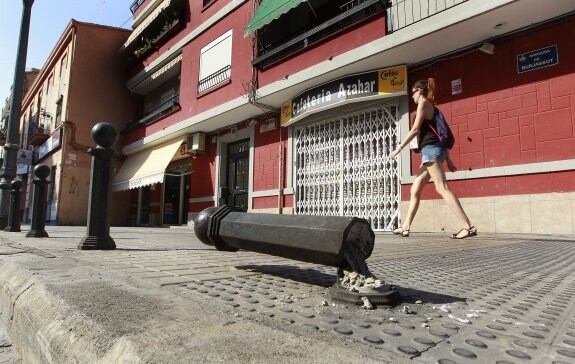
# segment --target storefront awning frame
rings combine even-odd
[[[113,186],[113,191],[119,191],[132,189],[163,182],[166,168],[182,144],[187,138],[183,136],[152,147],[129,156],[124,162],[114,177]]]

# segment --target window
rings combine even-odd
[[[202,93],[230,79],[231,75],[232,34],[232,30],[230,30],[200,50],[200,65],[198,87],[198,93]]]
[[[53,82],[54,80],[52,76],[50,76],[47,83],[46,88],[46,97],[44,107],[40,114],[41,119],[41,123],[46,133],[50,130],[52,115],[50,112],[51,108],[51,101],[53,86]]]
[[[67,56],[65,55],[62,59],[61,65],[60,68],[60,75],[58,89],[58,96],[59,98],[62,94],[64,87],[65,80],[67,67]]]
[[[61,94],[56,102],[56,107],[55,124],[55,128],[56,128],[61,125],[62,119],[62,109],[63,97]]]

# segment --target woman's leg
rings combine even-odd
[[[405,230],[409,231],[414,218],[417,212],[420,203],[421,193],[423,189],[430,179],[430,175],[427,170],[426,166],[422,166],[419,171],[417,175],[411,188],[411,193],[409,205],[408,210],[406,217],[403,222],[402,227]]]
[[[427,163],[427,170],[434,183],[436,190],[446,202],[447,204],[455,214],[461,224],[462,228],[467,229],[467,233],[471,233],[469,231],[472,227],[470,220],[464,211],[458,199],[453,192],[449,189],[444,172],[441,165],[436,162],[431,163]]]

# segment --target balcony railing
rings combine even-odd
[[[29,121],[28,128],[28,145],[38,146],[42,144],[50,137],[50,132],[51,116],[45,113],[41,114],[36,113]]]
[[[230,78],[231,74],[231,65],[229,65],[204,78],[198,82],[198,93],[202,93],[224,82]]]
[[[140,58],[146,55],[153,49],[159,46],[167,40],[169,35],[173,33],[178,29],[178,25],[184,24],[180,18],[176,18],[172,20],[166,21],[160,32],[152,38],[147,38],[142,46],[136,49],[133,53],[136,58]]]
[[[258,50],[258,56],[251,62],[254,66],[263,68],[281,59],[297,52],[328,37],[339,33],[352,26],[372,17],[385,12],[388,0],[352,0],[340,7],[340,14],[314,27],[299,34],[292,34],[280,41],[269,44],[264,44],[262,48]]]
[[[146,0],[135,0],[130,6],[130,10],[133,15],[137,10],[143,3]]]
[[[179,109],[180,108],[179,99],[179,93],[168,100],[161,103],[152,109],[142,115],[140,119],[132,121],[127,123],[126,127],[122,132],[124,135],[129,132],[143,126],[148,125],[157,120]]]
[[[416,23],[462,3],[463,3],[469,0],[393,0],[391,6],[388,10],[387,25],[387,32],[391,33]]]

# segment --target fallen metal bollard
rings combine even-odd
[[[194,229],[197,236],[203,243],[214,246],[221,251],[235,251],[242,249],[307,262],[338,267],[338,278],[335,284],[330,288],[329,293],[331,299],[357,304],[363,303],[365,296],[372,304],[392,305],[399,299],[399,293],[391,286],[385,284],[373,276],[369,270],[366,261],[373,251],[375,234],[365,219],[329,216],[250,214],[227,206],[206,208],[198,214],[194,221]]]

